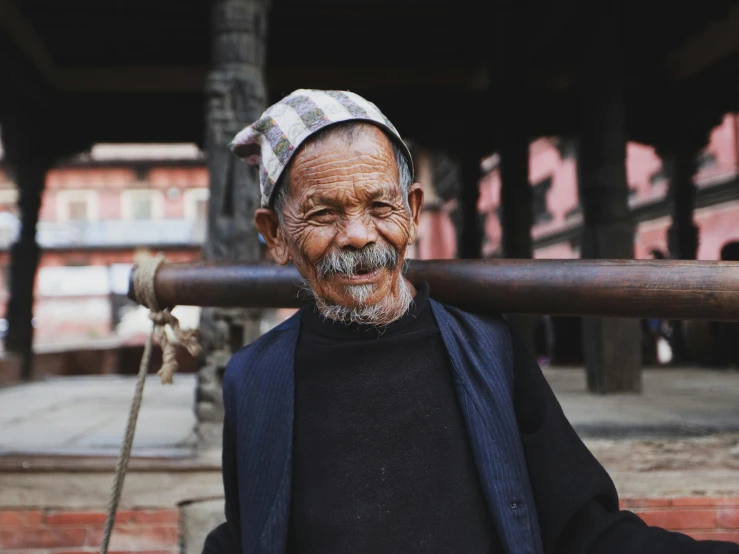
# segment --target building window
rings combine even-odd
[[[715,155],[707,151],[702,151],[698,156],[696,162],[697,167],[697,171],[708,169],[717,166],[717,160]]]
[[[0,191],[0,212],[8,212],[14,214],[18,213],[17,203],[18,199],[18,192],[16,188],[2,188]]]
[[[547,193],[552,185],[552,178],[548,177],[540,181],[532,186],[532,199],[533,221],[535,225],[545,223],[551,221],[553,218],[552,214],[548,211],[547,200]]]
[[[145,220],[152,219],[153,211],[151,195],[136,195],[131,199],[130,212],[130,218],[137,220]]]
[[[203,222],[207,220],[207,216],[209,195],[209,189],[205,188],[193,188],[185,191],[183,198],[183,207],[185,219],[192,221]]]
[[[90,221],[96,221],[99,217],[99,208],[98,195],[97,191],[85,190],[64,190],[58,192],[56,197],[57,209],[57,216],[59,221],[75,221],[79,222]]]
[[[573,208],[572,208],[566,212],[565,217],[566,220],[577,217],[582,215],[582,207],[578,198],[578,205]]]
[[[121,196],[122,218],[129,220],[154,220],[163,218],[163,195],[159,190],[127,190],[122,192]]]
[[[666,170],[663,165],[659,170],[656,171],[651,174],[649,180],[651,185],[654,186],[664,181],[668,178]]]
[[[68,212],[68,220],[73,221],[86,221],[88,218],[88,203],[86,199],[77,199],[69,202],[67,206]]]

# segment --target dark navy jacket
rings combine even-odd
[[[739,546],[728,542],[696,541],[684,535],[649,526],[631,512],[620,510],[617,492],[608,474],[583,444],[567,420],[544,376],[522,341],[512,333],[503,319],[477,316],[429,300],[454,370],[454,383],[486,500],[505,551],[509,554],[529,553],[542,554],[739,554]],[[226,371],[223,388],[225,405],[223,467],[227,522],[213,530],[206,539],[203,554],[283,554],[286,548],[290,507],[294,403],[293,363],[301,319],[298,314],[234,355]]]
[[[232,532],[239,537],[243,554],[285,553],[287,538],[291,484],[294,380],[293,373],[294,355],[300,324],[298,313],[235,355],[227,367],[223,387],[225,410],[224,439],[224,479],[227,515]],[[454,370],[454,383],[486,500],[502,543],[509,554],[541,554],[543,550],[533,497],[513,406],[513,361],[510,332],[504,320],[476,316],[429,300]]]

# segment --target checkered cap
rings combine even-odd
[[[330,125],[351,120],[365,121],[381,127],[401,148],[406,155],[412,172],[412,161],[408,148],[393,125],[374,104],[356,94],[346,91],[330,91],[298,89],[267,109],[258,120],[239,132],[229,146],[235,154],[251,165],[260,167],[261,206],[267,207],[271,200],[276,183],[298,148],[309,136]]]

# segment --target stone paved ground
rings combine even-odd
[[[594,396],[584,392],[584,377],[582,369],[553,369],[545,371],[568,417],[597,458],[604,464],[623,498],[685,497],[721,498],[739,496],[739,372],[721,372],[702,370],[646,370],[643,395]],[[69,507],[104,506],[108,497],[113,464],[123,432],[134,384],[133,377],[100,376],[59,379],[0,389],[0,506],[60,505]],[[124,505],[172,506],[176,499],[210,498],[222,495],[218,452],[195,454],[192,439],[195,378],[191,375],[177,375],[173,386],[163,387],[156,378],[148,379],[134,449],[135,463],[124,488]],[[105,458],[60,458],[55,455],[111,456],[104,472],[69,473],[69,467],[91,468]],[[183,470],[182,463],[193,468]]]
[[[0,389],[0,454],[23,453],[78,455],[117,455],[126,423],[135,381],[134,377],[108,376],[56,378],[40,382]],[[195,375],[177,375],[172,386],[161,386],[157,377],[152,376],[147,379],[134,445],[134,455],[175,457],[190,456],[193,450],[194,403]]]
[[[584,372],[580,369],[545,369],[567,416],[597,455],[614,464],[635,464],[633,468],[689,468],[690,464],[737,469],[739,433],[739,371],[653,369],[645,371],[643,395],[594,396],[585,392]],[[40,453],[82,455],[116,455],[122,437],[134,384],[133,377],[96,376],[57,379],[0,389],[0,454],[19,453]],[[134,446],[134,456],[186,457],[192,454],[194,416],[193,411],[195,380],[194,375],[177,375],[173,386],[162,386],[154,376],[148,379]]]
[[[718,371],[699,368],[685,369],[648,369],[644,371],[642,394],[620,394],[604,396],[592,395],[586,392],[585,377],[583,369],[545,369],[545,374],[556,394],[568,418],[582,437],[594,437],[630,438],[639,437],[687,437],[719,432],[739,432],[739,371],[733,370]]]

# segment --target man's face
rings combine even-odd
[[[308,143],[294,156],[290,170],[290,190],[283,207],[282,227],[276,223],[276,215],[269,210],[258,210],[256,221],[277,262],[284,263],[292,259],[301,275],[307,280],[316,295],[330,304],[348,307],[370,306],[389,296],[397,295],[406,248],[415,240],[422,197],[420,185],[413,185],[407,204],[399,181],[398,168],[390,141],[380,129],[367,124],[350,140],[339,133],[330,135],[314,143]],[[341,264],[347,260],[361,260],[358,264]]]

